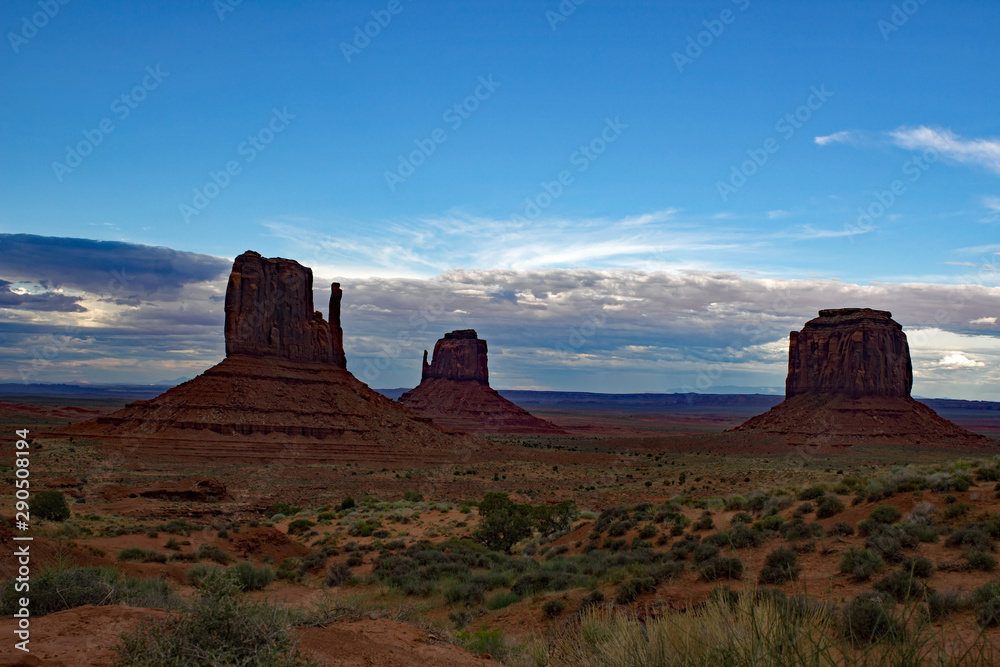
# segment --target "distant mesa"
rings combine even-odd
[[[59,429],[49,435],[90,437],[116,442],[137,455],[184,461],[240,462],[281,459],[288,462],[377,462],[381,464],[424,465],[465,460],[488,444],[472,436],[449,434],[405,407],[373,391],[347,371],[340,317],[342,292],[337,282],[332,285],[329,323],[313,308],[312,271],[292,260],[264,257],[250,250],[236,258],[227,288],[225,307],[226,359],[202,374],[150,400],[133,402],[117,412]]]
[[[790,445],[815,445],[848,446],[866,443],[947,445],[982,447],[991,442],[988,438],[965,430],[939,416],[929,407],[911,398],[913,375],[907,340],[901,325],[892,319],[890,312],[865,308],[819,310],[819,317],[808,321],[800,332],[790,332],[788,369],[785,400],[765,413],[754,417],[732,430],[778,435]]]
[[[401,396],[399,402],[447,429],[479,434],[560,434],[565,432],[552,423],[534,416],[503,397],[489,386],[487,354],[487,341],[479,339],[475,330],[468,329],[449,332],[435,344],[432,362],[428,363],[428,353],[424,350],[421,381],[419,385]]]

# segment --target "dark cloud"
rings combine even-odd
[[[0,278],[34,283],[49,289],[61,288],[79,290],[111,298],[117,303],[135,305],[135,298],[176,291],[187,285],[222,278],[232,266],[229,260],[212,256],[138,244],[74,238],[49,237],[25,234],[0,234],[0,251],[3,261]]]
[[[24,294],[15,292],[9,288],[12,283],[0,279],[0,309],[9,309],[52,312],[86,312],[85,308],[79,304],[80,298],[68,295],[49,292],[34,294],[30,293]]]

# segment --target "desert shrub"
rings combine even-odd
[[[733,579],[741,579],[744,572],[744,566],[742,562],[739,558],[732,557],[730,558],[717,556],[709,559],[701,563],[699,567],[699,574],[707,581],[715,581],[722,578]]]
[[[954,531],[946,538],[945,545],[951,547],[957,547],[982,551],[992,551],[995,546],[995,539],[980,525],[974,524],[970,524]]]
[[[357,567],[363,565],[364,558],[362,554],[357,552],[349,554],[346,560],[346,564],[350,567]]]
[[[198,559],[207,559],[222,565],[228,565],[233,559],[220,548],[216,546],[205,544],[201,544],[196,553]]]
[[[767,541],[767,536],[760,530],[752,528],[745,524],[735,524],[728,536],[731,545],[735,548],[742,549],[761,546]]]
[[[525,507],[517,505],[511,501],[506,493],[491,492],[486,494],[479,506],[480,522],[473,536],[491,549],[509,553],[514,544],[532,535],[533,531],[531,520]]]
[[[984,627],[991,627],[1000,625],[1000,597],[994,597],[980,604],[976,608],[976,618],[978,623]]]
[[[746,505],[746,500],[742,496],[735,495],[727,497],[724,501],[724,509],[727,511],[743,511]]]
[[[752,515],[746,512],[741,512],[736,513],[730,520],[730,526],[733,527],[740,524],[744,524],[745,525],[750,524],[754,521]]]
[[[403,500],[409,502],[422,502],[424,499],[423,495],[419,492],[415,490],[406,490],[403,494]]]
[[[866,592],[860,594],[847,603],[842,611],[840,629],[842,635],[851,642],[857,644],[866,643],[881,639],[898,637],[901,631],[900,625],[893,615],[890,602],[883,594],[872,592]]]
[[[851,547],[841,557],[839,568],[840,572],[849,575],[858,581],[866,581],[884,568],[883,558],[877,553],[873,551]]]
[[[551,599],[542,604],[542,611],[546,618],[553,619],[557,617],[562,613],[566,606],[564,601],[560,599]]]
[[[272,583],[275,578],[274,571],[269,567],[265,566],[257,567],[249,562],[241,562],[230,569],[235,582],[241,591],[253,591],[262,590]]]
[[[354,508],[356,507],[356,502],[354,498],[350,496],[345,496],[342,500],[339,506],[340,510],[342,511]]]
[[[698,564],[708,560],[718,555],[720,551],[719,547],[713,544],[705,542],[696,544],[692,551],[692,559],[695,564]]]
[[[845,508],[844,503],[835,495],[825,495],[818,499],[816,510],[816,517],[821,519],[834,516],[842,512]]]
[[[988,552],[974,549],[969,549],[963,555],[963,557],[973,569],[984,571],[992,571],[996,569],[998,563],[996,558]]]
[[[931,525],[908,523],[903,523],[899,525],[906,533],[922,543],[936,543],[940,535],[939,529]]]
[[[891,524],[899,521],[902,517],[901,511],[897,508],[891,505],[881,505],[870,513],[869,520],[881,524]]]
[[[647,524],[641,528],[638,534],[638,537],[644,539],[650,539],[658,535],[658,531],[656,527],[651,524]]]
[[[943,591],[934,590],[929,593],[927,597],[927,607],[930,620],[935,621],[941,620],[953,612],[962,610],[968,607],[969,602],[966,596],[960,592],[955,590]]]
[[[917,539],[897,526],[878,524],[876,530],[867,537],[865,544],[866,548],[876,552],[887,562],[894,563],[902,561],[904,548],[914,549],[920,544]]]
[[[292,506],[287,503],[281,502],[276,502],[269,507],[265,514],[270,515],[281,513],[286,516],[291,516],[299,512],[303,508],[296,506]]]
[[[239,593],[239,588],[232,573],[218,573],[205,578],[199,596],[189,612],[169,615],[163,620],[147,620],[133,630],[125,633],[115,647],[121,665],[186,665],[190,664],[241,665],[272,665],[276,667],[288,667],[314,664],[300,653],[293,638],[291,617],[287,611],[277,606],[247,601]]]
[[[819,524],[813,523],[806,524],[802,519],[794,519],[781,525],[779,529],[780,534],[787,540],[792,540],[809,539],[823,536],[824,530]]]
[[[450,604],[461,602],[468,604],[477,604],[482,602],[485,597],[485,587],[481,582],[468,579],[461,579],[449,583],[445,588],[444,593],[446,602]]]
[[[117,556],[117,560],[124,562],[150,562],[163,563],[167,562],[168,558],[166,554],[134,547],[123,549]]]
[[[328,511],[324,511],[318,513],[316,518],[318,522],[331,521],[336,519],[336,513]]]
[[[141,579],[136,577],[126,577],[117,570],[109,567],[83,567],[85,568],[45,569],[31,579],[30,587],[31,614],[40,616],[84,605],[110,605],[121,604],[142,607],[170,607],[176,603],[168,582],[158,578]],[[20,607],[18,598],[25,597],[25,592],[16,590],[17,582],[13,578],[0,586],[0,615],[11,617]]]
[[[764,566],[759,574],[759,584],[778,584],[788,581],[797,579],[801,571],[796,552],[786,547],[780,547],[767,555]]]
[[[509,591],[501,591],[490,597],[486,602],[486,608],[492,611],[498,610],[520,601],[521,596]]]
[[[381,528],[381,522],[376,519],[362,519],[351,523],[348,528],[348,535],[356,537],[367,537],[372,536],[375,531]]]
[[[655,580],[651,577],[633,577],[626,580],[620,584],[617,591],[615,600],[617,604],[628,604],[634,601],[641,593],[655,590],[656,586]]]
[[[780,528],[787,520],[781,515],[770,515],[754,523],[752,528],[762,531],[778,531]]]
[[[287,529],[287,534],[303,533],[317,524],[307,519],[301,518],[300,519],[296,519],[290,522]]]
[[[582,599],[580,605],[579,610],[587,609],[586,608],[603,604],[605,601],[605,595],[599,590],[594,590]]]
[[[923,597],[926,591],[925,585],[905,569],[888,574],[875,584],[874,588],[900,602]]]
[[[971,505],[965,502],[959,502],[947,505],[944,512],[945,519],[953,520],[966,515],[971,511]]]
[[[32,496],[29,501],[29,507],[31,514],[43,519],[59,522],[64,521],[70,517],[70,511],[64,495],[60,492],[52,490],[45,490],[37,493]]]
[[[706,510],[697,521],[691,526],[695,530],[710,530],[714,528],[714,522],[711,513]]]
[[[918,525],[930,526],[934,524],[934,517],[937,511],[935,507],[931,502],[923,501],[916,504],[905,519],[907,523]]]
[[[351,569],[346,563],[341,562],[332,564],[326,569],[325,580],[326,585],[332,587],[341,585],[351,580],[353,573]]]
[[[826,489],[825,485],[819,484],[815,484],[802,490],[798,494],[798,499],[802,501],[809,501],[817,499],[821,497],[826,493]]]
[[[902,561],[902,566],[903,570],[911,573],[914,577],[923,578],[929,578],[933,573],[934,567],[932,561],[926,557],[918,556],[912,556]]]
[[[846,522],[840,521],[832,525],[828,530],[828,534],[832,536],[851,536],[855,534],[855,528]]]

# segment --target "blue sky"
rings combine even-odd
[[[381,355],[420,304],[396,302],[400,284],[482,299],[442,313],[405,352],[391,353],[374,386],[415,385],[420,351],[449,329],[475,325],[490,341],[497,386],[655,391],[696,386],[780,386],[784,373],[784,338],[820,308],[862,304],[889,308],[912,334],[919,394],[981,396],[1000,380],[996,265],[1000,246],[1000,132],[992,83],[1000,72],[1000,15],[990,2],[597,2],[240,2],[49,3],[11,0],[0,11],[0,123],[0,233],[111,241],[191,252],[198,267],[250,250],[297,259],[315,270],[318,283],[343,281],[349,364],[358,375]],[[78,260],[111,275],[120,247],[76,253],[55,242],[45,274],[28,260],[0,264],[0,276],[13,296],[0,299],[1,377],[13,378],[50,338],[68,341],[31,377],[48,381],[148,381],[193,375],[221,358],[221,277],[181,267],[187,289],[153,286],[110,299],[69,265]],[[609,317],[581,346],[559,352],[559,341],[598,311]],[[180,311],[191,321],[181,340],[167,346],[163,324]],[[75,310],[58,311],[55,297],[74,299]],[[636,293],[635,284],[658,285],[661,292]],[[752,338],[737,332],[757,321]]]

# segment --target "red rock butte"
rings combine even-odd
[[[226,359],[197,377],[150,400],[133,402],[117,412],[49,432],[49,436],[83,436],[118,444],[137,457],[179,461],[247,462],[279,460],[302,463],[358,462],[385,465],[429,465],[481,458],[489,444],[475,437],[448,433],[414,412],[370,389],[347,371],[340,317],[341,290],[338,283],[332,285],[329,323],[313,308],[312,271],[292,260],[265,258],[250,250],[236,258],[227,287],[225,306]]]
[[[865,308],[819,310],[819,317],[809,321],[800,332],[790,332],[786,399],[766,413],[754,417],[732,431],[776,435],[790,445],[826,445],[839,447],[870,443],[887,444],[947,445],[982,448],[991,445],[992,440],[961,428],[937,415],[933,410],[910,397],[913,375],[907,340],[901,325],[893,320],[890,312]]]
[[[560,434],[564,432],[552,423],[536,417],[503,397],[488,385],[487,341],[479,339],[475,330],[458,330],[447,334],[435,344],[432,363],[428,363],[428,352],[424,351],[421,382],[417,387],[403,394],[398,400],[403,404],[446,429],[479,434]]]

